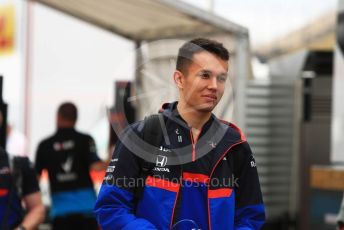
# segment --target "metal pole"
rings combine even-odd
[[[31,95],[32,79],[31,68],[33,64],[31,52],[32,48],[32,31],[33,27],[32,20],[32,12],[33,2],[30,0],[26,2],[27,11],[27,15],[26,42],[26,60],[24,85],[25,86],[24,91],[24,132],[26,137],[30,140],[30,127],[32,100]]]
[[[235,80],[234,92],[235,98],[234,103],[235,101],[234,113],[235,121],[244,132],[246,131],[246,124],[245,120],[246,108],[246,94],[247,80],[250,74],[249,71],[249,49],[248,44],[249,42],[248,37],[241,36],[238,38],[237,55],[237,63],[236,68],[238,73]]]
[[[141,73],[143,66],[143,60],[142,45],[142,41],[136,41],[136,46],[135,73],[135,90],[137,95],[139,95],[144,92],[142,92],[143,84],[142,73]],[[144,117],[143,110],[145,101],[141,100],[139,101],[133,101],[133,104],[136,108],[136,113],[135,115],[136,119],[141,119]]]
[[[5,150],[6,146],[6,140],[7,122],[7,109],[8,107],[6,103],[4,103],[2,95],[3,83],[3,78],[0,74],[0,146],[4,148]]]
[[[214,12],[214,6],[215,4],[214,0],[208,0],[207,3],[208,1],[208,6],[207,7],[209,12]]]

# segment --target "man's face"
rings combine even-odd
[[[228,62],[224,60],[209,52],[204,51],[194,54],[192,61],[185,75],[181,76],[180,91],[185,102],[189,106],[193,109],[204,112],[211,112],[219,102],[224,92],[226,79],[228,74]]]

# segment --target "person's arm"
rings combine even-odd
[[[42,202],[41,194],[39,188],[37,176],[34,166],[30,163],[28,158],[20,158],[20,163],[22,182],[21,184],[22,188],[22,200],[27,211],[27,213],[20,225],[29,230],[33,229],[37,229],[38,225],[44,221],[45,215],[45,210],[44,206]]]
[[[338,230],[344,230],[344,222],[340,222],[339,220],[338,225]]]
[[[340,230],[344,230],[344,195],[343,197],[340,208],[337,219],[338,229]]]
[[[156,230],[156,227],[146,219],[135,217],[135,188],[130,187],[130,179],[138,179],[140,168],[138,158],[131,152],[119,141],[117,142],[116,148],[106,174],[101,188],[98,197],[95,207],[95,214],[98,222],[103,230],[117,229],[130,230]]]
[[[91,167],[91,170],[98,171],[104,171],[107,167],[109,165],[109,161],[103,161],[99,160],[99,161],[92,163],[90,167]]]
[[[235,230],[257,230],[261,228],[265,221],[265,212],[262,197],[258,175],[255,160],[253,156],[250,148],[247,142],[245,142],[237,147],[237,151],[233,152],[232,156],[233,158],[235,167],[234,172],[235,175],[238,179],[238,185],[235,189],[236,194],[235,221]]]
[[[90,136],[88,136],[88,162],[90,169],[91,170],[98,171],[102,171],[106,170],[107,166],[109,165],[110,159],[105,160],[107,161],[103,161],[98,157],[97,153],[96,146],[94,139]]]
[[[28,230],[30,230],[37,229],[38,225],[43,222],[43,221],[45,217],[45,209],[43,204],[42,201],[40,192],[34,192],[23,197],[23,201],[25,206],[27,210],[27,213],[22,222],[20,225],[21,226]]]
[[[35,170],[38,176],[38,180],[42,172],[45,167],[45,159],[44,148],[44,144],[42,143],[41,142],[38,146],[36,153],[35,162]]]

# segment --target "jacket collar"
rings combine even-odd
[[[182,117],[179,113],[178,109],[177,108],[178,101],[177,101],[170,103],[166,103],[162,105],[161,109],[158,111],[161,113],[170,120],[171,120],[177,123],[187,129],[190,130],[190,128],[187,123]],[[212,112],[210,119],[202,126],[202,132],[206,131],[210,128],[214,121],[219,122],[220,122]]]
[[[200,134],[200,138],[204,134],[210,132],[209,136],[214,135],[219,132],[225,134],[226,132],[229,136],[226,137],[230,139],[230,140],[236,142],[236,141],[245,140],[241,131],[236,126],[231,123],[222,121],[219,119],[212,113],[210,118],[209,119],[203,126]],[[178,100],[174,102],[163,104],[159,112],[163,114],[167,119],[166,125],[168,128],[169,124],[167,123],[171,122],[175,123],[179,125],[189,131],[190,131],[190,127],[187,125],[186,121],[182,118],[177,109]]]

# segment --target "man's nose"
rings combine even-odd
[[[212,77],[210,80],[208,87],[209,89],[216,90],[218,86],[217,78],[216,77]]]

